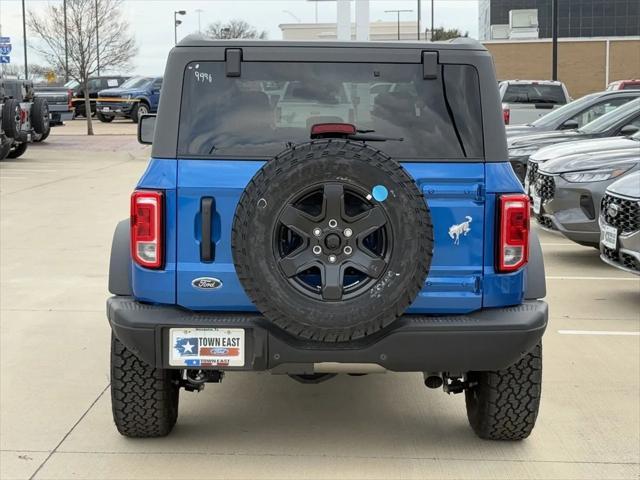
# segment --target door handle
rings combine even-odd
[[[212,241],[212,236],[211,232],[212,228],[212,223],[214,204],[214,199],[211,197],[203,197],[201,200],[201,230],[200,257],[202,262],[213,262],[215,255],[215,246]]]

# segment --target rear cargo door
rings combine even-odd
[[[310,125],[326,122],[351,122],[359,129],[396,139],[374,145],[404,166],[416,182],[430,208],[434,227],[435,246],[430,274],[411,312],[466,312],[481,308],[484,217],[484,158],[479,79],[475,68],[468,65],[440,65],[436,54],[430,51],[424,58],[417,50],[414,63],[243,61],[240,68],[231,68],[223,62],[192,62],[186,66],[181,108],[178,147],[178,184],[177,303],[190,309],[249,311],[254,310],[235,273],[231,244],[233,219],[239,199],[247,184],[264,163],[293,144],[309,141]]]

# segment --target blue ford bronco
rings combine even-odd
[[[521,440],[533,430],[541,396],[542,338],[548,319],[542,253],[536,233],[529,230],[529,201],[509,162],[492,58],[480,43],[466,39],[430,44],[218,41],[189,36],[170,52],[158,114],[140,117],[139,140],[152,145],[152,159],[131,197],[131,216],[117,225],[112,245],[107,312],[112,331],[111,386],[113,416],[120,434],[133,437],[166,436],[176,424],[180,389],[197,392],[208,382],[220,382],[225,374],[243,371],[267,371],[314,384],[341,373],[423,372],[425,386],[465,395],[469,423],[476,434],[485,439]]]

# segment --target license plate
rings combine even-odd
[[[616,249],[617,243],[617,228],[607,225],[603,225],[601,233],[601,241],[604,246],[611,249]]]
[[[102,110],[104,112],[109,112],[111,110],[110,107],[103,107]]]
[[[190,328],[171,328],[169,336],[170,344],[170,356],[169,365],[174,366],[201,367],[243,367],[245,360],[245,329]]]
[[[539,196],[535,195],[533,197],[533,210],[535,214],[539,214],[541,210],[541,199]]]
[[[524,187],[525,192],[528,196],[530,193],[530,182],[529,178],[528,171],[526,173]]]

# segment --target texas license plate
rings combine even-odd
[[[102,110],[104,112],[110,112],[111,108],[110,110],[110,107],[103,107]]]
[[[533,210],[535,214],[539,214],[541,210],[541,199],[539,196],[535,195],[533,197]]]
[[[169,336],[170,359],[168,363],[172,366],[203,367],[243,367],[245,360],[245,329],[190,328],[171,328]]]
[[[607,225],[603,225],[601,232],[601,241],[604,246],[611,249],[615,250],[617,245],[617,228]]]

